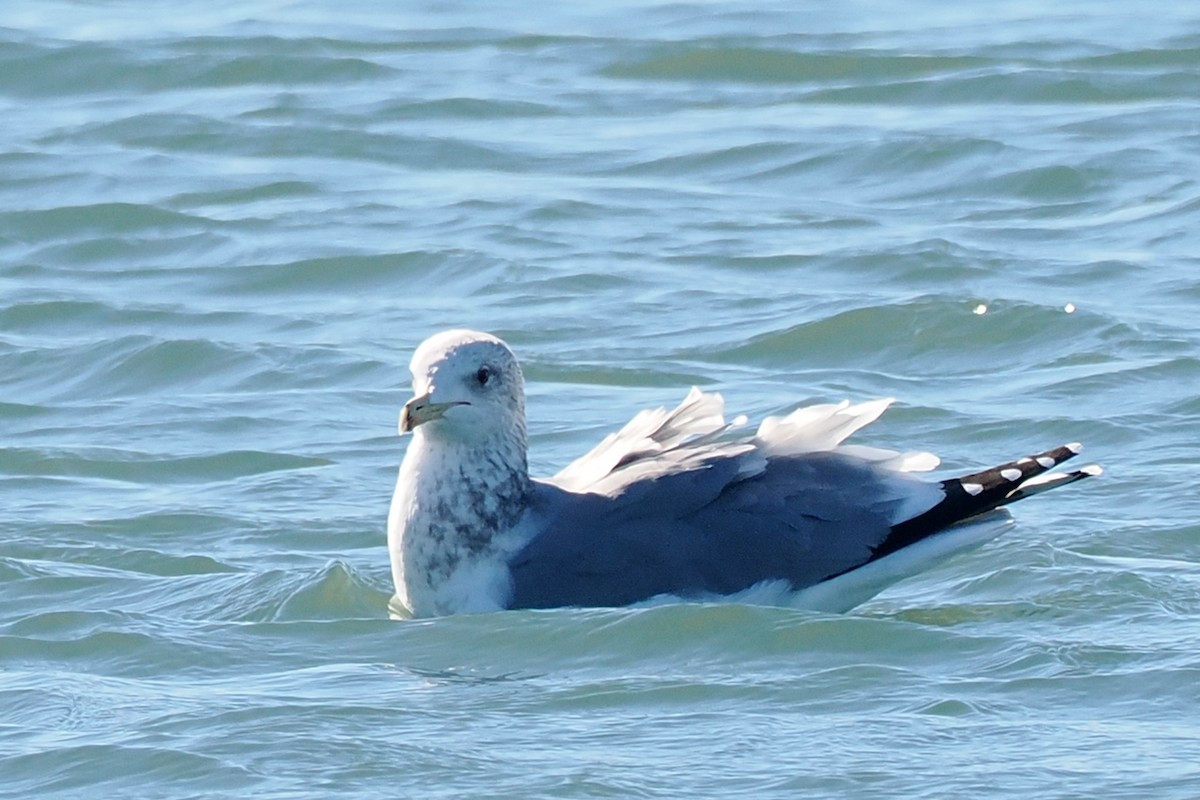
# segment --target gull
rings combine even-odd
[[[612,607],[679,601],[720,601],[773,604],[829,612],[849,611],[893,583],[992,539],[1013,523],[1005,505],[1102,472],[1095,464],[1072,471],[1052,471],[1082,449],[1076,442],[970,474],[938,481],[916,476],[937,466],[937,456],[917,451],[902,453],[843,441],[878,418],[893,400],[811,405],[765,419],[753,434],[741,432],[745,418],[726,423],[722,396],[693,388],[678,408],[645,410],[550,479],[529,476],[523,374],[510,346],[491,334],[457,329],[436,334],[420,344],[411,361],[414,395],[401,409],[399,430],[412,436],[400,468],[388,520],[388,545],[395,591],[392,606],[401,616],[424,617],[518,609],[566,607]]]

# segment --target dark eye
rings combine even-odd
[[[492,376],[492,372],[490,368],[486,366],[480,367],[475,376],[476,379],[480,386],[486,386]]]

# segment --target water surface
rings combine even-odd
[[[0,638],[0,795],[52,797],[401,797],[1194,797],[1200,784],[1200,505],[1194,484],[1200,438],[1200,13],[1185,4],[993,3],[979,9],[913,4],[770,5],[741,3],[496,4],[48,2],[16,1],[0,10]],[[896,396],[897,406],[860,441],[936,451],[956,471],[1081,439],[1106,476],[1018,506],[1019,525],[999,541],[902,584],[844,617],[730,605],[509,613],[408,623],[387,620],[386,507],[404,444],[394,433],[410,352],[429,333],[463,324],[506,337],[526,363],[534,470],[554,472],[642,407],[675,404],[693,384],[725,394],[731,411],[757,418],[809,401]]]

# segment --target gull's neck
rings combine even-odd
[[[442,438],[418,427],[402,464],[389,517],[388,538],[397,597],[415,617],[503,607],[508,590],[508,574],[503,563],[506,547],[505,537],[517,524],[525,508],[531,490],[523,429],[506,431],[482,441],[468,443]]]

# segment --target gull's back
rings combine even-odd
[[[810,586],[864,564],[888,536],[898,509],[907,501],[897,493],[894,478],[855,458],[827,452],[769,459],[759,473],[745,477],[744,455],[718,454],[688,470],[656,475],[632,482],[616,495],[574,493],[550,483],[537,483],[532,513],[540,532],[509,562],[514,586],[511,607],[622,606],[660,596],[696,599],[734,596],[764,582],[781,582],[792,590]]]
[[[1079,451],[1072,444],[969,475],[935,482],[918,479],[912,472],[931,469],[938,461],[929,453],[905,453],[841,444],[850,434],[876,419],[891,401],[810,406],[785,417],[767,419],[753,437],[734,438],[724,421],[722,398],[694,390],[677,409],[644,412],[550,481],[535,482],[525,545],[507,560],[513,586],[509,607],[622,606],[662,596],[696,599],[739,597],[758,589],[754,598],[829,610],[847,610],[894,582],[995,536],[1012,522],[1000,506],[1100,472],[1095,466],[1064,474],[1047,472]]]

